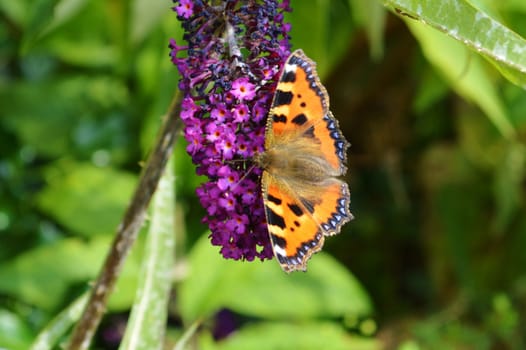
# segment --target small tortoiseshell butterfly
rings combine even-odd
[[[303,50],[297,50],[290,55],[286,61],[277,86],[268,118],[265,137],[265,151],[255,157],[255,161],[263,170],[261,182],[268,229],[275,256],[284,271],[306,270],[306,264],[311,255],[321,250],[325,237],[339,233],[341,226],[354,218],[349,210],[350,196],[348,185],[337,178],[346,172],[346,151],[349,145],[339,128],[338,122],[329,110],[329,99],[326,90],[320,81],[315,69],[315,63],[303,54]]]

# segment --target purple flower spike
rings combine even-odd
[[[174,10],[184,29],[187,45],[177,45],[174,40],[170,40],[172,62],[177,66],[181,76],[179,87],[184,94],[181,117],[185,125],[185,137],[188,143],[187,150],[196,166],[196,174],[208,176],[208,180],[195,191],[208,215],[203,220],[211,230],[210,240],[213,245],[221,246],[220,252],[226,258],[248,260],[272,258],[273,254],[267,229],[260,184],[261,169],[252,166],[252,156],[263,151],[266,118],[282,65],[290,53],[288,32],[291,26],[283,22],[284,12],[290,11],[289,0],[226,0],[222,1],[206,0],[174,0]]]

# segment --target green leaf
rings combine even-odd
[[[463,97],[477,104],[489,118],[498,130],[507,138],[511,138],[515,135],[515,131],[509,120],[505,109],[498,94],[493,81],[479,57],[474,55],[461,44],[439,32],[431,28],[414,21],[408,21],[408,26],[419,42],[426,57],[446,78],[453,88]]]
[[[497,211],[494,224],[496,233],[501,233],[505,231],[513,218],[518,212],[522,203],[522,194],[521,194],[525,172],[526,158],[526,150],[524,144],[518,143],[513,143],[509,145],[495,170],[494,194],[497,206]]]
[[[136,297],[124,337],[119,349],[162,349],[163,345],[171,286],[172,284],[171,273],[174,261],[173,255],[175,251],[175,204],[175,198],[173,168],[172,160],[166,166],[165,172],[161,178],[152,203],[152,219],[147,238],[143,260],[138,282],[140,287],[137,292]]]
[[[32,5],[25,1],[0,0],[0,10],[2,13],[2,15],[10,21],[21,27],[25,26],[28,19],[29,8]]]
[[[0,349],[19,350],[23,350],[27,349],[33,337],[31,329],[24,319],[18,315],[6,310],[0,309]]]
[[[36,33],[37,37],[28,39],[27,38],[23,53],[32,54],[49,54],[58,60],[74,66],[80,66],[90,68],[104,68],[103,70],[119,75],[116,70],[125,68],[120,66],[115,66],[119,61],[120,56],[119,44],[124,45],[122,37],[114,38],[116,31],[123,28],[119,20],[125,10],[119,7],[120,3],[96,2],[84,0],[62,0],[57,2],[42,29]],[[93,23],[101,23],[94,27]],[[28,38],[31,33],[25,33]],[[88,75],[94,73],[84,72]]]
[[[31,12],[30,13],[29,22],[25,32],[22,47],[22,52],[24,53],[28,51],[35,42],[45,36],[53,30],[70,20],[81,11],[88,1],[89,0],[37,0],[30,7]]]
[[[39,39],[42,34],[51,21],[53,16],[53,12],[54,8],[59,0],[37,0],[32,4],[34,5],[29,7],[30,12],[29,16],[29,20],[24,34],[24,39],[22,42],[22,52],[25,53],[33,45],[35,41]]]
[[[416,95],[413,99],[412,106],[413,111],[418,115],[422,115],[426,109],[431,108],[434,103],[436,103],[448,93],[449,93],[449,89],[446,83],[438,75],[434,69],[426,69],[421,76],[420,85],[416,91]]]
[[[367,350],[373,350],[381,348],[378,341],[348,334],[338,324],[326,322],[312,323],[291,323],[277,322],[269,323],[264,322],[250,325],[249,325],[238,330],[231,336],[220,342],[214,343],[205,338],[201,337],[199,347],[205,350],[227,350],[266,349],[295,349],[310,350],[327,349],[336,350],[340,349]]]
[[[357,23],[364,27],[369,41],[370,51],[371,57],[375,60],[379,60],[383,56],[384,36],[386,16],[386,11],[379,1],[363,0],[348,0],[353,9],[354,17]]]
[[[347,4],[343,1],[309,0],[311,1],[294,1],[292,14],[286,18],[293,25],[290,33],[293,46],[293,50],[301,48],[310,57],[317,63],[317,70],[322,80],[327,74],[332,66],[339,61],[346,51],[348,47],[353,28],[352,24],[351,15]]]
[[[384,0],[384,3],[396,9],[397,12],[410,18],[415,19],[439,30],[484,56],[498,68],[504,76],[512,82],[526,89],[526,40],[484,12],[474,7],[469,1],[457,0],[445,0],[441,1],[427,0]]]
[[[458,319],[444,320],[440,317],[431,317],[426,320],[421,320],[413,325],[411,332],[414,338],[418,341],[419,349],[492,349],[492,342],[491,332],[474,327],[469,323],[461,323]],[[406,347],[404,349],[411,349],[411,347]]]
[[[134,0],[131,7],[132,12],[130,17],[131,27],[130,39],[133,46],[138,44],[147,37],[150,32],[160,23],[162,18],[167,12],[167,3],[163,0]]]
[[[81,12],[88,2],[88,0],[59,0],[56,5],[53,12],[53,16],[51,17],[50,22],[47,28],[46,27],[46,32],[49,32],[67,22],[71,20],[76,15]]]
[[[37,153],[51,157],[59,157],[64,154],[64,150],[73,151],[77,148],[81,149],[91,142],[101,144],[106,147],[110,147],[111,143],[103,138],[111,131],[114,142],[124,136],[123,126],[116,131],[105,124],[117,119],[113,108],[123,108],[129,101],[126,87],[122,81],[108,76],[95,76],[91,77],[70,75],[66,77],[59,77],[51,80],[18,82],[5,87],[0,85],[0,104],[3,112],[0,116],[0,121],[10,130],[17,135],[26,146],[31,148]],[[34,67],[46,66],[46,60],[35,59],[33,63]],[[96,131],[91,130],[97,127]]]
[[[39,247],[28,251],[18,256],[11,261],[0,266],[0,292],[13,296],[25,302],[48,310],[52,310],[62,303],[70,286],[77,283],[83,283],[96,276],[110,245],[109,239],[101,237],[88,242],[77,239],[65,239],[49,245]],[[110,308],[122,310],[132,304],[138,268],[138,250],[134,250],[128,260],[117,284],[114,294],[110,300]]]
[[[211,245],[207,237],[203,236],[195,245],[189,258],[189,276],[181,285],[179,302],[181,313],[186,321],[208,316],[221,308],[229,308],[240,313],[266,318],[279,319],[287,318],[304,319],[311,317],[339,317],[350,314],[363,315],[371,313],[372,307],[368,295],[355,277],[329,255],[322,253],[316,254],[309,263],[308,272],[285,274],[275,261],[259,262],[243,262],[223,259],[218,252],[218,248]]]
[[[71,283],[83,281],[93,277],[96,273],[109,243],[107,239],[85,243],[78,239],[66,239],[53,244],[27,251],[8,263],[0,266],[0,291],[14,296],[26,302],[49,310],[60,304],[64,298],[66,290]]]
[[[0,103],[4,106],[3,110],[2,123],[16,134],[26,146],[33,148],[37,152],[46,155],[54,156],[59,154],[70,145],[69,138],[74,126],[74,121],[71,117],[74,113],[75,108],[70,102],[72,97],[66,93],[66,89],[72,85],[64,84],[45,83],[26,83],[12,84],[9,89],[0,93]],[[59,85],[64,86],[63,90]]]
[[[112,234],[117,228],[136,183],[136,176],[109,168],[99,168],[87,163],[78,163],[63,161],[47,169],[46,174],[48,185],[38,196],[38,206],[62,224],[73,232],[85,236],[91,236],[103,234]]]
[[[96,68],[113,68],[117,64],[118,56],[118,52],[114,46],[106,44],[104,44],[94,40],[88,40],[79,42],[64,36],[58,36],[56,39],[49,43],[49,48],[55,56],[66,63],[82,67],[86,67],[91,69]]]
[[[49,350],[54,349],[57,344],[71,327],[79,320],[82,312],[86,306],[89,298],[89,291],[87,291],[73,302],[50,322],[38,335],[34,342],[32,344],[30,350]]]

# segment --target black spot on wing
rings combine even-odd
[[[285,249],[287,244],[285,239],[279,236],[272,234],[270,234],[273,245],[277,245],[279,247],[283,249]]]
[[[287,123],[287,117],[284,115],[273,115],[273,122],[278,123]]]
[[[269,194],[267,196],[267,200],[277,205],[281,205],[282,201],[281,199],[276,197]]]
[[[286,228],[285,222],[283,218],[283,217],[276,213],[270,208],[266,205],[265,208],[267,220],[268,225],[272,225],[277,226],[282,229],[282,230]]]
[[[299,217],[303,215],[303,211],[298,205],[294,204],[287,204],[288,206],[297,217]]]
[[[302,114],[299,114],[292,119],[292,123],[296,124],[297,125],[302,125],[306,123],[307,121],[307,116],[306,118],[305,114],[301,113]]]
[[[292,71],[285,71],[281,79],[281,82],[291,82],[291,83],[296,81],[296,73]]]
[[[273,107],[281,106],[282,105],[288,105],[292,102],[293,96],[292,92],[288,92],[280,90],[276,90],[274,98]]]

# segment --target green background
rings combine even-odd
[[[178,218],[174,267],[168,279],[173,286],[163,340],[169,349],[197,319],[201,323],[187,348],[218,349],[523,349],[526,345],[526,207],[525,203],[526,127],[526,6],[524,0],[431,1],[293,0],[290,16],[292,49],[302,48],[315,62],[331,98],[331,108],[351,146],[349,154],[351,209],[356,218],[337,236],[327,239],[323,252],[310,259],[308,273],[284,274],[275,261],[256,262],[225,261],[206,239],[208,229],[199,222],[204,214],[193,192],[200,181],[179,139],[173,160],[176,200],[171,214]],[[85,290],[96,275],[137,182],[138,175],[177,85],[178,75],[169,58],[168,39],[183,36],[170,1],[0,0],[0,348],[27,349],[47,324]],[[93,349],[116,348],[141,278],[141,262],[148,253],[144,229],[121,275]],[[225,326],[217,311],[226,312],[236,332],[219,341],[213,340],[213,330]]]

